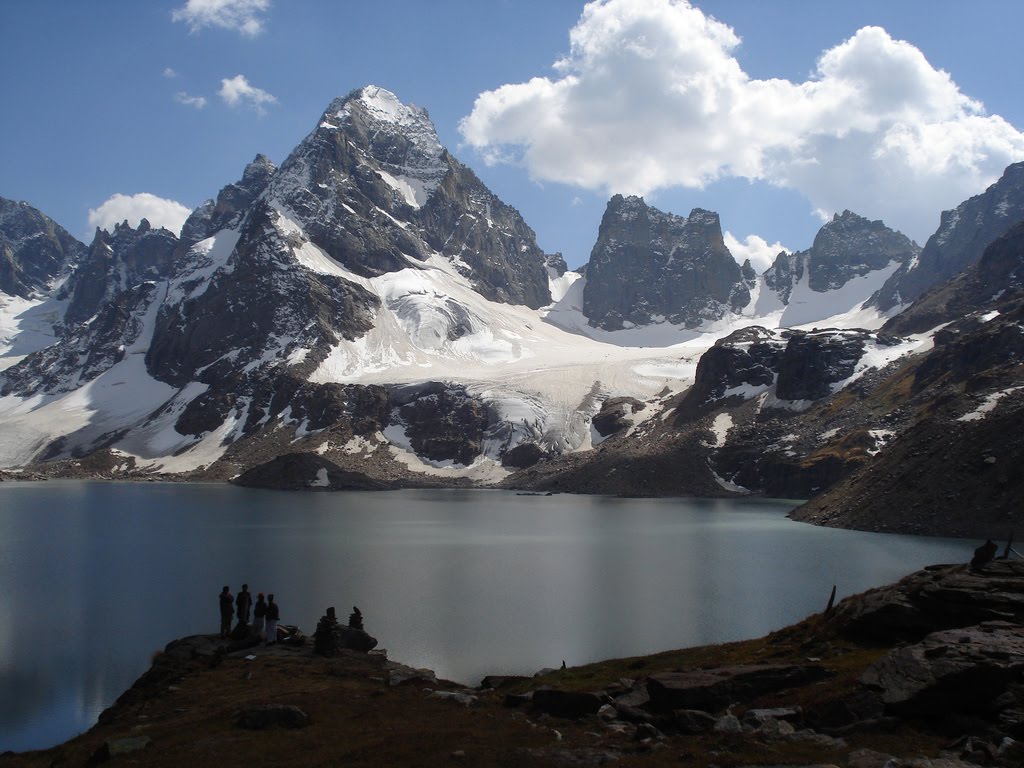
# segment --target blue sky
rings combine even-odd
[[[310,130],[331,98],[373,82],[430,111],[443,143],[507,202],[520,210],[547,251],[561,250],[572,266],[586,262],[609,194],[641,192],[652,205],[684,215],[697,206],[718,211],[739,252],[763,263],[777,243],[794,250],[808,247],[824,216],[845,207],[889,223],[922,242],[938,223],[939,212],[982,190],[1009,162],[1024,159],[1024,71],[1016,59],[1024,2],[991,0],[970,4],[948,1],[765,2],[753,0],[610,0],[589,5],[561,0],[379,0],[373,3],[311,0],[13,1],[0,4],[4,113],[0,125],[0,196],[29,201],[80,237],[91,237],[90,211],[142,211],[143,198],[121,199],[122,207],[100,207],[114,195],[147,194],[192,208],[235,179],[258,151],[279,163]],[[174,213],[174,204],[159,202],[152,210]]]

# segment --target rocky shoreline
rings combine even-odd
[[[386,651],[360,652],[332,646],[329,656],[317,655],[312,641],[293,645],[231,647],[216,636],[194,636],[175,641],[154,658],[152,667],[104,713],[92,730],[54,749],[0,757],[0,764],[13,766],[294,764],[299,765],[528,765],[845,766],[852,768],[964,768],[977,765],[1020,766],[1024,760],[1024,560],[995,560],[975,569],[968,565],[932,566],[891,585],[848,598],[832,608],[760,639],[543,671],[532,677],[490,677],[471,689],[388,659]]]

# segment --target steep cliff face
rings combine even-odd
[[[1024,163],[1017,163],[1007,167],[1002,177],[984,192],[965,201],[956,208],[942,213],[939,228],[928,240],[919,258],[907,264],[892,276],[872,300],[879,308],[886,311],[900,305],[908,305],[918,299],[930,288],[946,282],[978,260],[987,246],[1024,219]]]
[[[729,312],[736,312],[749,303],[750,293],[740,268],[725,246],[718,214],[696,208],[685,218],[662,212],[647,205],[642,198],[616,195],[609,201],[587,269],[587,280],[583,296],[583,311],[592,326],[613,330],[665,321],[695,328],[706,321],[719,319]]]
[[[25,298],[48,291],[56,278],[73,266],[85,255],[87,247],[48,217],[26,203],[13,201],[0,197],[0,292]]]
[[[116,225],[112,234],[98,228],[86,256],[72,273],[59,294],[61,298],[68,298],[69,302],[64,321],[66,326],[73,327],[88,320],[100,310],[105,302],[116,300],[120,293],[131,289],[143,282],[154,282],[167,278],[172,268],[179,238],[165,228],[153,229],[147,219],[143,219],[137,228],[130,227],[126,222]]]

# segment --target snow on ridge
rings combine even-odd
[[[183,264],[179,266],[174,277],[168,282],[167,293],[164,301],[171,304],[179,304],[187,300],[204,294],[216,273],[227,274],[234,268],[228,261],[241,234],[236,230],[222,230],[216,234],[197,243],[190,248]]]

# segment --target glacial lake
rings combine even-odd
[[[756,637],[823,609],[834,583],[841,597],[894,580],[929,563],[967,561],[978,542],[863,533],[814,527],[784,517],[796,503],[776,500],[628,499],[566,495],[536,496],[494,491],[407,491],[380,493],[290,493],[248,490],[224,485],[143,484],[54,481],[0,484],[0,751],[49,747],[85,730],[148,666],[152,654],[177,637],[219,631],[217,596],[223,584],[276,594],[283,620],[311,633],[328,605],[344,620],[354,604],[363,611],[366,628],[395,661],[434,669],[439,676],[474,685],[486,674],[531,674],[540,669],[703,644]]]

